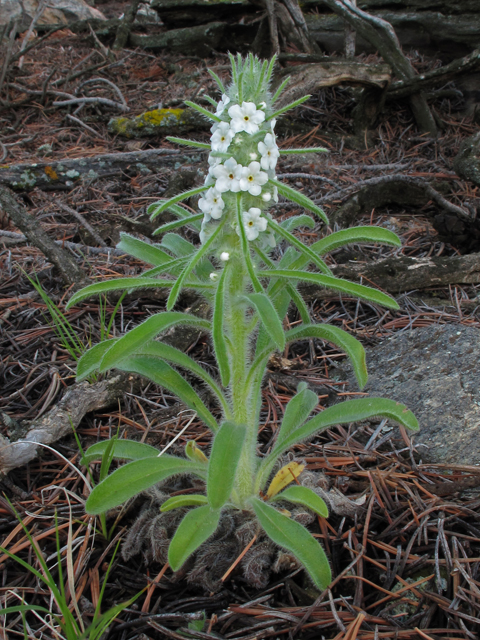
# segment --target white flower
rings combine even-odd
[[[274,186],[273,189],[273,198],[276,203],[278,203],[279,200],[278,195],[278,188]]]
[[[276,122],[276,119],[274,118],[273,118],[270,120],[271,130],[273,134],[275,126]]]
[[[209,276],[212,281],[214,281],[218,280],[219,276],[217,273],[213,272],[209,274]]]
[[[248,191],[251,195],[256,196],[260,195],[261,191],[261,186],[265,184],[268,180],[268,175],[264,172],[260,170],[260,163],[255,161],[249,164],[248,167],[243,167],[241,172],[240,187],[242,191]]]
[[[269,202],[272,196],[273,195],[269,192],[264,192],[261,196],[264,202]]]
[[[225,122],[220,122],[217,127],[211,138],[211,147],[213,151],[226,152],[233,138],[234,134],[231,130],[229,123]]]
[[[199,208],[206,214],[215,219],[219,219],[222,215],[225,204],[221,196],[220,192],[218,192],[216,188],[210,188],[205,195],[200,198],[198,204]]]
[[[270,133],[267,133],[263,142],[258,142],[258,149],[262,157],[260,161],[261,167],[266,170],[271,169],[275,169],[276,164],[278,158],[280,154],[278,148],[276,144],[274,135]]]
[[[230,98],[225,94],[223,94],[222,97],[217,106],[216,113],[217,116],[221,116],[226,106],[230,101]]]
[[[247,238],[250,241],[254,240],[258,237],[259,233],[265,231],[267,227],[267,220],[261,217],[261,210],[255,207],[251,207],[247,212],[243,212],[242,215],[243,223],[245,230]]]
[[[229,260],[230,256],[231,255],[227,252],[222,252],[220,255],[220,260],[224,261],[225,262]]]
[[[243,102],[242,105],[233,105],[228,110],[228,115],[232,118],[231,125],[232,130],[236,133],[243,131],[247,132],[249,134],[255,134],[259,129],[259,125],[265,120],[265,114],[262,110],[257,110],[256,105],[252,102]]]
[[[216,187],[217,191],[221,193],[229,191],[236,192],[240,191],[240,181],[242,169],[242,165],[238,164],[233,158],[229,158],[223,165],[219,165],[214,168],[212,173],[217,178]]]
[[[249,156],[252,161],[257,160],[258,156],[259,155],[254,152],[253,152],[249,154]]]

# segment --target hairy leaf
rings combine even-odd
[[[246,436],[246,428],[242,425],[238,425],[232,422],[224,422],[215,436],[209,460],[207,483],[207,495],[210,506],[215,509],[221,508],[229,500],[233,487],[235,479],[235,474],[242,451],[242,447]]]
[[[248,301],[256,310],[260,318],[262,325],[272,341],[281,352],[285,347],[285,336],[281,320],[273,304],[268,296],[264,293],[256,293],[245,296]]]
[[[66,305],[66,309],[70,308],[81,301],[92,296],[120,290],[125,290],[132,291],[140,289],[153,288],[162,288],[173,287],[174,280],[140,277],[130,278],[120,278],[90,285],[75,293]],[[203,285],[195,285],[195,287],[201,288]]]
[[[100,514],[120,505],[141,492],[173,475],[186,474],[192,474],[205,478],[205,466],[185,459],[179,458],[165,454],[159,457],[151,457],[133,461],[119,468],[106,478],[93,489],[85,505],[87,513]]]
[[[114,338],[106,340],[95,345],[82,355],[77,364],[77,369],[76,380],[79,381],[85,378],[92,373],[98,370],[101,362],[105,354],[119,338]]]
[[[276,180],[268,180],[270,185],[277,187],[279,194],[296,203],[319,216],[328,225],[328,219],[324,212],[309,198],[300,192]]]
[[[365,351],[362,344],[353,336],[340,328],[325,324],[319,325],[303,325],[295,328],[287,332],[286,337],[287,342],[309,338],[319,338],[331,342],[345,351],[352,363],[357,380],[360,388],[364,387],[368,378]]]
[[[303,486],[290,486],[282,492],[273,497],[271,501],[277,501],[284,500],[304,506],[322,517],[328,517],[328,508],[324,500],[311,489]]]
[[[328,560],[321,546],[303,526],[280,513],[273,507],[256,498],[252,498],[252,505],[262,527],[275,544],[289,551],[302,563],[318,588],[323,590],[330,584],[332,578]]]
[[[203,495],[190,494],[181,495],[173,496],[168,499],[160,506],[160,511],[163,512],[169,511],[178,508],[192,506],[199,506],[204,505],[208,503],[207,497]]]
[[[127,358],[117,365],[119,369],[140,374],[177,395],[181,401],[198,414],[198,415],[212,431],[216,432],[218,428],[217,422],[193,388],[181,375],[165,362],[156,358],[140,355]]]
[[[277,438],[277,442],[286,437],[305,422],[313,410],[318,404],[319,400],[317,394],[307,388],[306,383],[301,382],[298,387],[298,393],[288,402]]]
[[[392,245],[397,247],[401,246],[401,242],[397,235],[387,229],[370,226],[360,226],[354,228],[346,229],[335,232],[314,243],[311,247],[312,250],[321,255],[340,247],[353,243],[379,243]]]
[[[291,270],[264,270],[262,275],[270,277],[280,277],[289,280],[295,280],[314,283],[319,285],[376,303],[395,310],[399,309],[397,302],[391,297],[378,290],[331,276],[321,274],[306,272],[299,272]]]
[[[168,552],[168,561],[173,571],[177,571],[181,567],[191,554],[197,550],[199,546],[212,536],[218,525],[220,517],[220,510],[213,510],[209,505],[205,505],[192,510],[184,516],[170,544]]]
[[[159,453],[158,449],[147,444],[131,440],[115,439],[112,446],[112,455],[114,459],[137,460],[149,457],[156,457]],[[107,448],[112,441],[110,440],[105,440],[96,443],[88,448],[82,459],[82,464],[88,464],[96,460],[100,459],[107,450]]]
[[[322,272],[328,275],[332,275],[332,272],[322,259],[317,256],[312,250],[299,240],[295,236],[272,220],[268,220],[268,225],[272,230],[276,232],[307,257],[309,261],[319,268]]]
[[[179,325],[197,327],[208,331],[211,327],[210,322],[187,313],[175,312],[162,312],[152,316],[120,338],[106,351],[98,369],[102,372],[117,366],[123,360],[131,355],[136,353],[138,349],[166,330]]]
[[[168,209],[173,205],[205,191],[210,187],[207,185],[203,185],[203,186],[192,189],[169,199],[164,201],[156,206],[151,212],[149,207],[149,212],[151,220],[155,219],[159,215],[164,211]]]
[[[228,268],[229,267],[225,266],[217,286],[217,290],[215,295],[212,325],[212,338],[218,366],[222,383],[224,387],[228,386],[230,379],[230,368],[229,359],[225,337],[224,328],[225,302],[225,285]]]
[[[117,245],[117,249],[124,251],[130,255],[147,263],[155,266],[159,266],[167,262],[171,261],[171,256],[161,249],[160,249],[158,245],[148,243],[123,232],[120,235],[120,241]]]

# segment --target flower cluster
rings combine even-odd
[[[265,232],[268,224],[267,220],[261,213],[270,200],[279,201],[276,188],[268,184],[269,180],[275,178],[275,167],[280,154],[276,143],[274,131],[275,120],[266,118],[267,103],[262,102],[258,105],[250,101],[242,101],[240,105],[234,102],[233,98],[224,93],[216,108],[216,117],[220,119],[211,127],[211,151],[209,157],[209,169],[205,184],[211,187],[200,197],[198,205],[204,216],[200,237],[203,244],[213,230],[211,220],[218,220],[224,215],[231,215],[230,224],[239,234],[236,222],[234,200],[231,194],[245,194],[242,216],[246,236],[249,241],[256,240],[261,232]],[[271,234],[263,239],[267,245],[274,246],[273,236]]]

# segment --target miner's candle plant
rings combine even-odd
[[[223,97],[218,103],[211,99],[215,112],[187,102],[213,123],[210,145],[171,137],[177,143],[205,149],[209,151],[209,169],[204,185],[149,207],[152,220],[169,210],[179,219],[161,226],[156,233],[163,236],[161,244],[152,245],[124,234],[118,247],[154,266],[141,276],[114,280],[86,287],[71,298],[70,306],[92,295],[119,290],[133,291],[153,287],[170,289],[166,311],[153,315],[122,337],[101,342],[79,360],[77,376],[80,380],[93,372],[115,368],[142,375],[177,395],[213,432],[213,443],[208,457],[191,441],[185,446],[185,457],[162,455],[152,446],[130,441],[101,442],[87,450],[86,460],[93,460],[104,454],[128,461],[95,487],[86,503],[88,513],[101,514],[156,484],[178,474],[191,474],[205,481],[205,494],[175,495],[162,504],[161,511],[189,507],[169,546],[168,560],[175,571],[215,532],[223,510],[236,509],[247,511],[274,543],[292,553],[303,564],[317,587],[325,588],[331,580],[329,564],[320,543],[286,510],[289,504],[300,505],[325,518],[329,511],[318,493],[302,484],[303,463],[293,461],[281,468],[281,457],[292,447],[331,426],[378,416],[388,417],[415,431],[419,425],[407,407],[386,399],[368,398],[342,402],[309,417],[318,404],[318,397],[302,383],[287,408],[270,452],[263,458],[256,452],[261,402],[261,386],[270,355],[296,340],[315,338],[334,343],[349,355],[361,388],[367,381],[364,349],[356,339],[338,327],[311,323],[308,309],[296,285],[306,281],[396,310],[396,301],[380,291],[334,277],[321,256],[347,243],[381,242],[399,246],[399,239],[391,231],[363,226],[330,234],[307,247],[292,232],[297,226],[313,228],[314,220],[304,213],[277,223],[267,209],[281,195],[327,222],[325,214],[308,197],[276,180],[275,169],[279,154],[321,152],[323,148],[279,150],[274,131],[276,117],[306,100],[308,96],[280,109],[274,107],[285,83],[274,93],[269,90],[275,60],[263,62],[252,56],[232,58],[232,81],[227,89],[212,71]],[[186,354],[157,339],[169,329],[181,325],[196,327],[210,336],[218,365],[218,377],[213,376]],[[211,316],[208,320],[174,309],[182,289],[192,289],[211,303]],[[192,374],[208,387],[218,406],[214,415],[178,370]],[[171,231],[184,225],[197,230],[201,239],[198,247]],[[302,322],[285,331],[283,321],[292,302]],[[201,213],[193,215],[178,203],[198,194]],[[284,250],[276,260],[273,250],[282,241]]]

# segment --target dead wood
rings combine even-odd
[[[39,188],[47,190],[69,189],[82,182],[91,183],[104,177],[126,173],[130,175],[137,175],[146,171],[160,171],[174,167],[177,163],[184,164],[201,161],[200,152],[182,151],[171,149],[151,149],[149,150],[120,153],[104,154],[96,156],[31,164],[7,165],[0,168],[0,184],[18,191],[28,191],[34,188]]]
[[[454,160],[453,166],[455,171],[461,178],[473,182],[475,185],[480,186],[480,132],[468,138],[463,142],[457,155]]]
[[[358,189],[330,218],[331,224],[336,224],[341,227],[346,227],[353,223],[358,215],[376,208],[390,204],[396,204],[406,206],[424,206],[430,199],[443,209],[463,220],[473,221],[475,216],[470,212],[448,201],[444,196],[425,180],[411,176],[391,175],[389,176],[379,176],[365,180],[344,190],[327,195],[329,200],[336,199]]]
[[[114,51],[118,51],[124,48],[127,43],[137,12],[141,0],[132,0],[128,8],[120,22],[112,49]]]
[[[24,465],[37,456],[40,448],[37,443],[50,444],[71,433],[73,428],[77,428],[85,415],[92,411],[108,408],[122,398],[127,391],[132,391],[139,387],[140,377],[129,373],[119,373],[106,380],[92,384],[84,382],[73,385],[55,407],[42,417],[29,423],[25,426],[21,426],[15,423],[4,414],[0,414],[0,421],[3,425],[8,437],[0,435],[0,474],[5,474],[14,468]]]
[[[474,70],[480,67],[480,49],[476,49],[463,58],[455,59],[450,63],[437,69],[421,74],[412,78],[393,82],[388,88],[387,99],[394,99],[406,97],[416,92],[423,91],[430,89],[456,79],[460,74],[464,74]]]
[[[222,38],[226,27],[226,23],[217,21],[197,26],[179,29],[170,30],[164,33],[154,34],[150,35],[134,33],[130,34],[129,42],[134,46],[138,46],[153,51],[158,51],[166,49],[172,52],[177,52],[187,55],[210,56],[213,50],[217,48]]]
[[[42,228],[39,222],[28,213],[18,202],[11,191],[5,188],[0,187],[0,205],[17,228],[23,232],[30,243],[40,249],[47,258],[58,270],[65,284],[72,285],[76,288],[87,284],[87,280],[82,270],[77,264],[72,256],[56,244],[46,233]]]
[[[402,256],[393,256],[373,264],[351,264],[334,266],[332,270],[335,276],[355,281],[362,279],[363,284],[373,284],[390,293],[398,293],[417,289],[421,290],[431,287],[439,287],[460,284],[480,284],[480,252],[463,256],[418,258]],[[303,286],[302,293],[310,299],[319,298],[319,292],[315,287]],[[325,292],[320,297],[325,297]]]
[[[373,16],[342,0],[322,0],[329,8],[344,19],[355,30],[375,47],[399,78],[403,80],[413,78],[416,74],[409,61],[403,53],[399,41],[391,24],[378,16]],[[410,103],[414,117],[420,130],[433,136],[437,136],[437,130],[435,122],[424,96],[420,93],[410,97]]]
[[[284,78],[290,76],[290,80],[279,101],[279,105],[287,104],[309,93],[314,93],[320,89],[343,83],[367,86],[374,86],[382,90],[387,87],[391,79],[391,67],[386,64],[368,64],[352,61],[331,61],[325,62],[312,63],[284,69],[279,72],[276,77],[276,84],[280,84]]]

